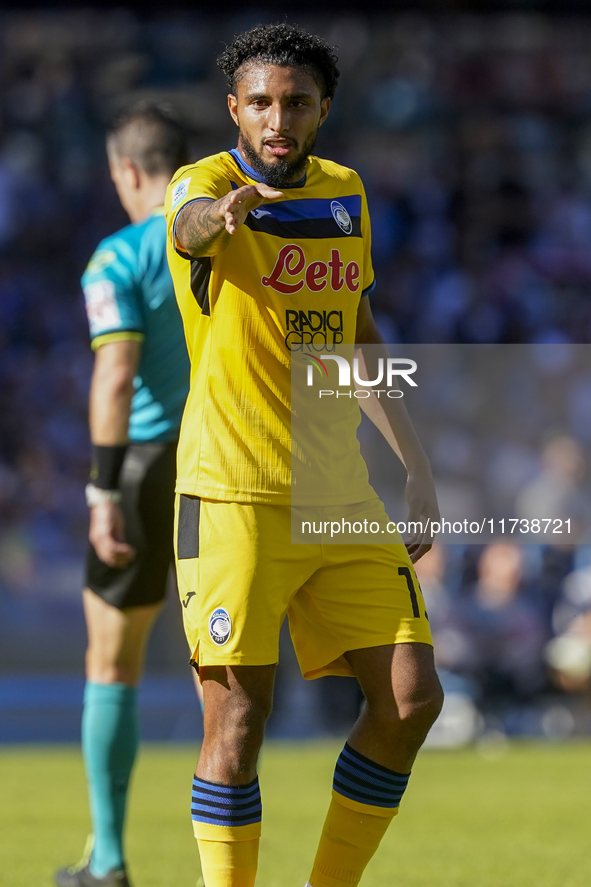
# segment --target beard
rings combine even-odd
[[[291,183],[296,182],[304,176],[306,168],[307,159],[313,150],[316,142],[317,130],[312,133],[294,158],[290,160],[278,159],[274,162],[265,162],[241,129],[239,135],[239,145],[249,164],[264,180],[271,187],[280,188]],[[299,144],[294,140],[296,150]]]

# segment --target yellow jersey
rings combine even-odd
[[[367,203],[361,180],[355,172],[336,163],[312,156],[308,158],[305,176],[299,183],[282,188],[284,199],[266,203],[251,212],[223,251],[211,257],[193,258],[184,251],[175,236],[175,222],[180,211],[191,201],[202,199],[217,200],[236,188],[262,180],[235,149],[214,155],[177,171],[168,188],[165,204],[168,229],[168,257],[191,360],[191,386],[181,426],[178,456],[177,492],[221,501],[291,503],[291,360],[294,352],[326,353],[341,344],[354,343],[359,299],[373,288],[374,278],[370,254],[371,238]],[[342,488],[333,492],[329,503],[323,494],[320,504],[358,502],[373,496],[356,438],[360,410],[355,402],[351,404],[350,436],[345,448],[356,464]]]

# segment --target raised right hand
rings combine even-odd
[[[281,191],[274,189],[263,183],[257,183],[253,185],[246,185],[229,194],[227,200],[221,208],[225,219],[225,229],[230,234],[234,234],[244,222],[249,212],[268,200],[279,200],[285,196]]]

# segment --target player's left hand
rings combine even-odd
[[[405,489],[405,495],[409,506],[408,523],[421,524],[421,529],[416,528],[405,543],[411,560],[414,564],[425,554],[429,551],[433,543],[433,536],[431,528],[432,521],[440,521],[440,515],[435,488],[430,469],[427,468],[416,473],[409,473]]]

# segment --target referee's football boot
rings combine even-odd
[[[118,870],[112,869],[104,877],[98,878],[93,875],[90,871],[90,863],[81,868],[74,866],[58,870],[54,876],[55,884],[59,887],[132,887],[124,870]]]
[[[112,869],[103,877],[98,878],[90,872],[90,859],[86,858],[76,865],[58,870],[55,874],[54,880],[57,887],[132,887],[127,877],[125,870],[120,870]]]
[[[82,858],[80,862],[72,866],[60,869],[54,874],[54,880],[57,887],[131,887],[125,871],[112,869],[102,878],[95,877],[90,871],[90,863],[94,840],[93,835],[88,835]]]

